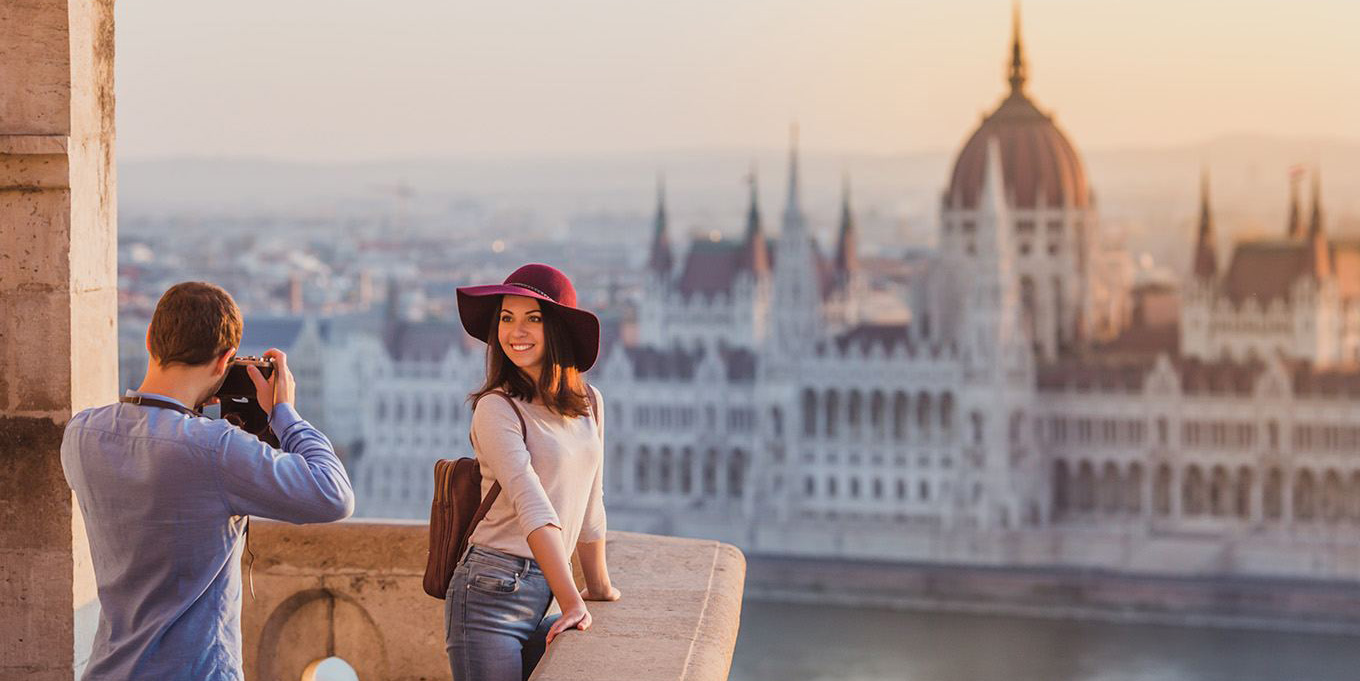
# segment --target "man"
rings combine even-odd
[[[91,549],[101,609],[93,650],[83,678],[87,681],[138,679],[242,680],[240,617],[242,590],[240,560],[247,515],[301,523],[338,521],[351,515],[355,502],[349,478],[326,437],[302,420],[294,409],[294,382],[283,351],[269,350],[275,368],[268,382],[254,366],[248,369],[282,452],[225,421],[200,417],[191,409],[210,401],[224,380],[242,336],[242,315],[230,295],[215,285],[194,282],[175,285],[160,299],[146,336],[150,359],[145,381],[117,404],[81,411],[67,425],[61,451],[66,478],[78,499]]]

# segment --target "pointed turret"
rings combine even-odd
[[[794,229],[802,231],[804,227],[804,220],[801,205],[799,173],[798,124],[794,123],[791,127],[790,136],[788,192],[784,218],[784,231]]]
[[[1320,199],[1320,169],[1315,167],[1312,177],[1312,211],[1309,223],[1308,235],[1312,237],[1323,233],[1323,220],[1322,209]]]
[[[1320,198],[1320,170],[1315,168],[1312,177],[1312,211],[1307,236],[1311,253],[1311,267],[1313,275],[1318,279],[1328,278],[1332,273],[1330,245],[1323,227],[1323,219]]]
[[[1302,169],[1297,167],[1290,172],[1290,204],[1288,220],[1288,238],[1293,239],[1302,239],[1305,235],[1299,193],[1299,186],[1302,176]]]
[[[656,211],[654,219],[653,236],[648,263],[649,269],[659,276],[666,278],[670,276],[674,263],[674,257],[669,244],[668,219],[665,201],[665,188],[663,176],[658,176],[657,183],[657,196]]]
[[[754,164],[748,177],[749,189],[749,200],[743,246],[739,266],[761,276],[769,272],[769,260],[766,241],[759,209],[758,194],[758,180]]]
[[[838,279],[844,281],[858,269],[857,252],[857,233],[851,208],[850,189],[850,181],[847,173],[844,181],[840,223],[835,258],[835,266]]]
[[[1213,280],[1217,273],[1217,258],[1215,244],[1215,240],[1209,194],[1209,174],[1207,168],[1202,170],[1201,185],[1201,207],[1198,233],[1194,261],[1194,273],[1197,278],[1204,280]]]
[[[1027,80],[1027,67],[1024,55],[1021,36],[1020,9],[1018,0],[1013,5],[1013,33],[1012,38],[1011,61],[1009,67],[1008,79],[1012,93],[1018,93],[1022,91]]]

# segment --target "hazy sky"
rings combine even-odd
[[[956,148],[1003,93],[1011,8],[1007,0],[590,0],[471,2],[464,0],[236,0],[226,3],[126,0],[117,3],[118,152],[123,159],[174,156],[254,156],[306,160],[559,154],[782,146],[790,120],[800,121],[805,146],[814,150],[888,153]],[[1237,132],[1360,137],[1360,3],[1352,0],[1027,0],[1022,7],[1032,94],[1084,148],[1179,144]]]

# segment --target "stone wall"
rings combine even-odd
[[[249,546],[254,555],[254,598],[246,593],[242,621],[248,679],[301,679],[310,664],[333,655],[349,662],[363,681],[408,681],[450,678],[444,643],[443,602],[426,596],[421,587],[428,537],[425,523],[392,521],[348,521],[336,524],[299,526],[253,520]],[[586,632],[568,632],[552,645],[532,678],[542,681],[632,681],[636,679],[702,681],[726,679],[737,635],[745,572],[744,557],[735,548],[717,542],[614,532],[609,535],[608,554],[611,576],[624,595],[615,603],[589,603],[595,624]],[[249,570],[250,558],[246,555],[242,569]]]
[[[0,3],[0,678],[70,680],[78,671],[92,639],[98,609],[83,524],[60,469],[59,446],[64,424],[76,410],[115,400],[117,371],[116,332],[113,33],[113,0],[17,0]]]

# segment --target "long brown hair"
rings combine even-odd
[[[499,342],[500,304],[494,306],[487,336],[486,380],[481,387],[469,395],[469,401],[474,404],[479,398],[492,391],[503,390],[512,397],[527,401],[538,400],[553,411],[568,417],[587,416],[589,402],[586,396],[586,385],[576,365],[574,349],[567,329],[553,307],[540,301],[540,306],[544,327],[544,346],[543,367],[537,382],[532,381],[529,376],[510,360]]]

